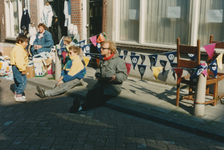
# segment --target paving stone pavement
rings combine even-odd
[[[35,86],[28,84],[25,91],[27,99],[27,103],[16,103],[13,98],[13,81],[11,81],[0,78],[0,144],[0,149],[5,150],[20,150],[24,149],[33,150],[37,149],[56,150],[67,150],[65,149],[81,150],[149,150],[153,149],[158,150],[186,150],[184,149],[197,150],[201,149],[204,150],[224,150],[224,143],[219,142],[177,129],[132,116],[104,107],[97,108],[87,111],[74,114],[68,113],[68,110],[72,103],[74,97],[63,95],[51,98],[40,99],[36,93],[36,89]]]

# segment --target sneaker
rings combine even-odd
[[[20,97],[15,97],[15,101],[18,102],[26,102],[26,98],[25,100],[22,96]]]
[[[45,94],[45,90],[41,88],[38,86],[36,86],[36,88],[40,97],[42,98],[46,97]]]
[[[74,113],[78,112],[78,108],[79,110],[81,100],[79,98],[75,98],[73,102],[73,106],[71,106],[69,111],[70,113]]]
[[[26,96],[22,96],[23,99],[26,99]],[[16,97],[16,95],[14,95],[14,100]]]

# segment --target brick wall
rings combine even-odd
[[[72,24],[77,25],[78,31],[79,36],[80,34],[80,41],[82,38],[82,5],[81,7],[82,3],[80,2],[83,0],[71,0],[71,20]]]
[[[102,32],[106,32],[107,26],[107,0],[103,0],[103,10],[102,23]]]
[[[0,10],[0,24],[1,22],[0,27],[1,33],[0,31],[1,36],[0,34],[1,38],[0,40],[2,40],[0,42],[4,42],[6,37],[6,34],[5,21],[6,23],[5,18],[5,8],[4,1],[2,0],[0,2],[1,9]]]
[[[29,11],[31,22],[35,23],[35,27],[36,26],[39,24],[38,19],[38,12],[39,14],[38,9],[38,0],[30,0],[30,13]]]

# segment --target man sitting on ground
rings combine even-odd
[[[57,85],[54,89],[50,90],[46,90],[41,88],[38,86],[36,88],[41,98],[47,97],[54,96],[61,94],[74,87],[77,85],[81,84],[80,78],[81,79],[83,79],[85,74],[86,74],[85,64],[83,62],[79,57],[81,51],[79,47],[74,46],[70,46],[69,49],[69,55],[71,60],[68,61],[64,67],[63,72],[62,70],[61,76],[57,83]]]

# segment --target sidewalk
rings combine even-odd
[[[224,142],[224,122],[224,111],[223,106],[219,101],[217,106],[205,105],[205,117],[197,117],[193,116],[194,107],[192,106],[193,102],[192,101],[184,100],[180,101],[180,106],[178,107],[175,106],[176,98],[176,86],[171,86],[159,83],[148,81],[142,81],[139,79],[131,77],[127,77],[129,78],[124,82],[122,87],[123,89],[119,96],[108,101],[105,105],[106,107],[132,115],[150,120],[159,123],[167,125],[172,127],[186,131],[222,142]],[[65,93],[65,95],[70,97],[79,96],[83,101],[85,98],[85,96],[89,88],[95,83],[94,76],[95,70],[92,68],[87,68],[87,73],[84,79],[84,86],[80,86],[76,87]],[[44,77],[38,77],[27,79],[28,84],[37,85],[49,89],[54,88],[56,81],[49,79],[52,78],[52,75],[48,75]],[[187,93],[187,90],[182,90],[181,94]]]

